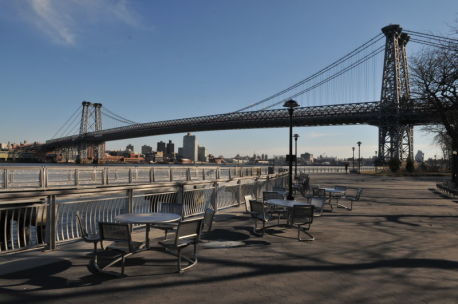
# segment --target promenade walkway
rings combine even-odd
[[[312,242],[297,242],[296,231],[274,227],[262,237],[251,234],[252,223],[248,215],[243,213],[244,208],[227,209],[217,215],[213,232],[207,236],[210,242],[202,244],[199,253],[199,265],[182,275],[174,273],[176,260],[162,252],[146,251],[127,259],[126,278],[91,275],[86,268],[91,245],[81,242],[66,245],[53,252],[34,251],[0,257],[0,303],[165,303],[169,304],[178,303],[458,303],[458,203],[432,192],[436,181],[432,178],[383,177],[358,175],[314,175],[311,182],[323,185],[347,185],[365,188],[361,201],[355,204],[353,211],[339,209],[316,218],[310,231],[317,239]],[[137,232],[135,237],[144,238],[143,232]]]

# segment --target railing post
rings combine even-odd
[[[44,171],[45,167],[44,166],[40,168],[39,184],[39,187],[43,189],[44,189]]]
[[[266,191],[270,191],[272,190],[270,177],[268,174],[266,177]]]
[[[202,168],[202,180],[205,180],[206,176],[205,175],[205,168]]]
[[[218,197],[218,184],[216,181],[213,186],[214,186],[212,196],[211,203],[214,211],[216,212],[218,209],[217,203]]]
[[[79,184],[79,170],[77,169],[75,169],[75,186],[78,186]]]
[[[47,198],[47,209],[46,232],[46,236],[45,241],[46,239],[47,247],[45,247],[49,250],[54,250],[56,247],[56,240],[57,230],[56,232],[57,224],[56,226],[57,220],[57,208],[55,199],[55,195],[49,195]]]
[[[191,169],[188,167],[186,171],[186,179],[187,181],[191,181]]]
[[[231,168],[228,168],[228,179],[231,180],[232,179]]]
[[[258,181],[258,178],[255,178],[254,181],[254,187],[256,192],[255,194],[257,200],[259,196],[260,198],[260,189]]]
[[[171,166],[169,169],[169,178],[172,183],[173,180],[173,170]]]
[[[220,167],[217,167],[215,173],[215,179],[218,180],[220,179]]]
[[[8,169],[5,168],[3,171],[4,171],[4,181],[3,179],[4,185],[4,189],[7,189],[8,187]]]
[[[129,168],[128,181],[129,184],[131,184],[133,179],[132,174],[132,168]]]
[[[177,186],[176,203],[179,205],[181,205],[181,215],[183,219],[185,217],[187,212],[186,207],[184,203],[185,202],[184,195],[184,184],[182,183],[178,183],[176,184]]]
[[[133,189],[128,189],[127,192],[127,196],[128,202],[127,200],[128,205],[127,207],[128,213],[133,213]]]
[[[237,183],[237,196],[238,204],[239,206],[242,202],[242,185],[241,180],[238,180]]]
[[[102,170],[102,176],[101,178],[102,182],[101,180],[102,185],[105,185],[106,183],[106,174],[107,176],[106,172],[107,174],[106,169],[108,169],[104,167]]]
[[[150,168],[149,177],[149,182],[151,185],[154,181],[154,167],[152,167]]]

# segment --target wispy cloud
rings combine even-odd
[[[145,30],[149,28],[143,22],[141,16],[128,4],[131,3],[124,0],[115,1],[110,0],[28,0],[18,5],[21,11],[20,15],[27,19],[35,28],[48,36],[52,41],[63,45],[72,46],[76,45],[84,33],[87,26],[98,26],[111,23],[119,23],[133,28]]]
[[[43,31],[55,41],[65,44],[71,45],[75,45],[74,23],[71,15],[66,14],[61,12],[53,5],[53,1],[49,0],[31,0],[30,4],[33,11],[36,15],[36,19],[30,21],[35,23],[39,29]]]

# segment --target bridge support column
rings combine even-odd
[[[406,51],[406,45],[409,40],[409,36],[402,32],[402,28],[398,25],[390,25],[383,28],[382,31],[386,37],[384,64],[379,120],[379,137],[378,160],[381,165],[392,159],[396,159],[402,161],[408,158],[413,159],[413,125],[401,125],[399,122],[400,109],[404,110],[411,107],[408,69]]]
[[[409,125],[402,126],[379,126],[379,144],[378,151],[379,159],[382,163],[391,159],[397,159],[401,161],[407,160],[407,158],[411,158],[413,161],[413,126]]]

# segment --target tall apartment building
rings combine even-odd
[[[161,141],[157,143],[157,152],[163,152],[165,155],[166,151],[166,146],[165,142]]]
[[[191,135],[191,133],[189,133],[183,137],[183,153],[182,157],[185,158],[189,159],[192,161],[197,161],[198,159],[198,146],[197,139],[195,135]]]
[[[202,146],[198,146],[198,161],[203,162],[207,162],[206,148]]]
[[[174,144],[170,139],[168,143],[167,142],[166,151],[167,155],[169,155],[169,156],[174,154],[175,150],[174,152]]]
[[[132,152],[133,154],[134,150],[134,146],[131,144],[130,144],[126,146],[126,151],[128,152]]]

